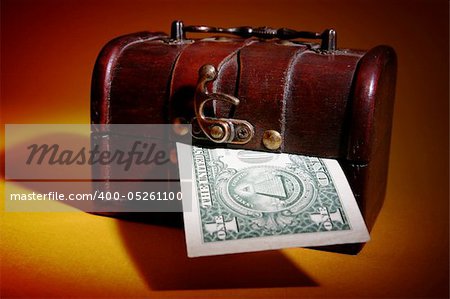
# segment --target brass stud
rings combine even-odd
[[[217,75],[217,73],[216,69],[213,65],[205,64],[207,65],[203,65],[199,70],[199,76],[200,78],[204,77],[208,80],[206,81],[211,81],[215,79]]]
[[[223,138],[224,134],[224,132],[223,128],[219,125],[215,125],[211,127],[210,134],[214,139],[219,139]]]
[[[186,135],[189,131],[188,126],[184,125],[187,123],[185,119],[179,117],[174,119],[172,127],[173,131],[178,135],[182,136]]]
[[[177,159],[177,151],[175,149],[171,149],[170,152],[169,157],[170,161],[172,164],[176,164],[178,160]]]
[[[266,148],[271,150],[275,150],[279,148],[280,148],[282,142],[282,138],[279,132],[278,132],[274,130],[266,130],[263,135],[263,143]]]
[[[240,126],[240,128],[239,126],[236,132],[237,132],[236,134],[239,139],[247,139],[249,137],[250,133],[249,129],[248,128],[244,126]]]

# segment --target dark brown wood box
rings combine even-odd
[[[214,146],[270,151],[262,143],[263,133],[267,130],[276,130],[281,134],[282,144],[276,151],[338,159],[350,183],[367,225],[371,229],[383,203],[386,186],[396,74],[396,55],[393,49],[387,46],[378,46],[368,51],[338,49],[333,51],[324,51],[314,44],[274,39],[223,37],[175,41],[163,33],[140,32],[119,37],[109,42],[100,53],[94,68],[92,84],[91,111],[92,124],[169,124],[181,120],[189,121],[195,116],[193,100],[200,67],[206,64],[214,65],[218,71],[217,79],[210,86],[211,92],[219,92],[235,96],[241,103],[231,109],[229,104],[215,103],[211,115],[247,120],[254,125],[255,134],[251,141],[243,145],[223,145],[210,142]]]

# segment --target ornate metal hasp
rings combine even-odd
[[[268,27],[259,27],[255,28],[247,26],[233,27],[228,28],[199,25],[193,25],[185,26],[182,21],[179,20],[172,22],[171,31],[171,40],[178,41],[186,40],[186,32],[197,33],[208,33],[231,34],[245,38],[256,37],[262,39],[278,39],[282,40],[303,39],[321,39],[321,43],[320,50],[329,52],[335,51],[337,46],[337,32],[333,29],[326,29],[321,33],[305,31],[301,31],[285,28],[276,29]]]
[[[217,70],[213,65],[205,64],[199,69],[199,76],[195,93],[195,112],[196,116],[193,120],[193,125],[199,127],[199,130],[193,130],[193,136],[198,139],[203,139],[212,141],[216,143],[245,144],[249,142],[254,136],[254,128],[252,124],[245,120],[226,118],[205,117],[203,109],[206,103],[210,101],[224,101],[236,106],[239,104],[239,99],[233,96],[221,93],[208,93],[206,85],[217,78]],[[199,33],[211,33],[230,34],[245,38],[255,37],[261,39],[277,39],[281,40],[304,39],[321,39],[320,51],[327,53],[333,53],[336,49],[336,32],[332,29],[328,29],[321,33],[304,31],[299,31],[285,28],[275,29],[267,27],[262,27],[254,28],[246,26],[226,28],[197,25],[185,26],[182,21],[175,21],[172,23],[170,41],[176,43],[182,43],[190,40],[186,39],[186,32]],[[262,143],[268,150],[276,150],[282,145],[282,138],[279,132],[272,130],[268,130],[264,132]]]
[[[216,143],[222,143],[243,144],[247,143],[253,138],[254,132],[254,128],[248,121],[228,118],[222,118],[206,117],[204,114],[204,107],[207,102],[212,101],[224,101],[234,105],[238,105],[240,100],[233,96],[221,93],[208,93],[206,84],[216,79],[217,75],[217,72],[215,67],[211,65],[203,65],[199,71],[199,77],[194,97],[196,118],[193,120],[196,122],[208,139]],[[202,139],[201,135],[196,135],[194,129],[193,136]]]

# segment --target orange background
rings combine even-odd
[[[448,78],[448,1],[288,1],[159,1],[115,1],[1,0],[1,77],[2,123],[88,123],[90,82],[93,65],[98,52],[105,43],[118,35],[144,30],[168,32],[172,19],[182,19],[187,24],[201,23],[222,26],[241,25],[283,27],[320,31],[331,26],[338,31],[338,47],[368,49],[379,44],[389,44],[397,50],[399,64],[388,187],[385,204],[371,234],[372,239],[357,257],[298,248],[285,250],[195,259],[186,258],[183,229],[163,226],[133,223],[81,213],[1,213],[1,297],[56,297],[60,296],[83,297],[115,296],[120,297],[274,297],[448,297],[449,233],[448,206],[448,113],[449,109]]]

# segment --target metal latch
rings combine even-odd
[[[217,69],[212,65],[207,64],[201,67],[199,71],[199,77],[194,98],[194,107],[196,116],[191,123],[195,126],[196,122],[202,131],[200,132],[193,131],[193,137],[200,139],[208,139],[216,143],[246,144],[254,137],[254,127],[248,121],[228,118],[218,118],[205,116],[204,112],[205,104],[210,101],[223,101],[236,106],[239,105],[239,99],[233,96],[221,93],[209,93],[207,89],[206,84],[216,79],[217,75]]]

